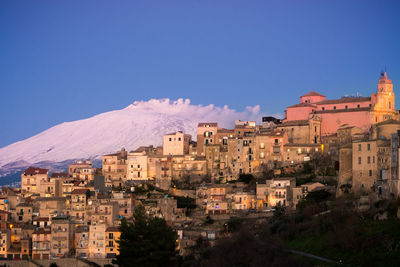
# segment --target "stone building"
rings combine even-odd
[[[163,136],[163,155],[185,155],[189,153],[189,145],[191,141],[191,135],[183,133],[182,131],[178,131],[178,132],[167,134]]]

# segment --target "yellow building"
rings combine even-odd
[[[108,227],[106,230],[105,250],[106,256],[108,258],[115,258],[117,254],[118,256],[119,254],[119,250],[118,243],[121,233],[118,227]]]

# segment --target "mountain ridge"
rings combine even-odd
[[[16,142],[0,149],[0,172],[9,169],[19,169],[25,166],[43,162],[60,162],[78,159],[99,159],[101,155],[114,152],[122,148],[133,150],[140,146],[156,145],[162,145],[162,136],[168,132],[183,131],[191,135],[195,140],[198,122],[218,122],[221,127],[234,127],[234,121],[238,119],[245,120],[261,120],[260,106],[246,107],[244,111],[237,111],[226,106],[220,107],[213,105],[192,105],[189,99],[172,100],[166,99],[153,99],[146,101],[136,101],[122,109],[104,112],[85,119],[61,123],[27,139]]]

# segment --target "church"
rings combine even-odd
[[[399,112],[395,107],[395,95],[393,91],[393,84],[386,72],[381,74],[378,84],[377,92],[369,97],[344,97],[337,99],[327,100],[326,96],[314,91],[314,90],[300,97],[300,103],[287,107],[285,114],[285,118],[279,128],[287,132],[289,143],[296,144],[319,144],[322,137],[336,134],[339,128],[344,127],[357,127],[367,132],[373,124],[392,119],[399,120]]]

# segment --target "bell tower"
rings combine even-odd
[[[378,88],[377,93],[372,95],[372,105],[373,103],[372,112],[372,123],[378,123],[390,119],[398,119],[398,113],[395,108],[395,95],[393,91],[393,83],[388,77],[386,72],[382,72],[378,84]]]

